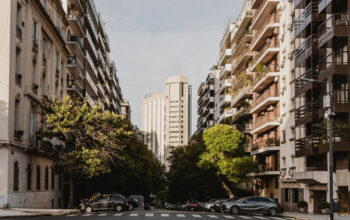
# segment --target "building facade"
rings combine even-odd
[[[87,10],[94,2],[71,0],[62,1],[32,0],[7,0],[2,2],[0,27],[3,31],[2,42],[0,53],[1,60],[0,75],[0,100],[2,125],[0,131],[0,207],[51,208],[67,207],[67,199],[64,195],[65,189],[69,188],[62,175],[56,175],[52,169],[54,165],[50,155],[55,146],[61,144],[56,137],[51,140],[39,140],[35,133],[44,126],[42,101],[47,98],[60,100],[67,95],[78,96],[86,99],[92,105],[101,104],[104,110],[108,109],[120,113],[120,103],[121,93],[115,67],[108,57],[108,53],[103,53],[101,47],[109,47],[100,17],[96,17],[96,44],[102,59],[94,63],[90,69],[101,69],[101,76],[97,79],[98,71],[89,71],[87,46],[86,32],[89,24]],[[99,92],[105,94],[94,96],[93,92]],[[89,78],[93,74],[97,74],[95,79]]]
[[[130,122],[131,120],[131,110],[130,105],[128,101],[122,101],[121,106],[121,114],[123,117],[124,118],[129,119]]]
[[[191,110],[190,102],[191,98],[190,87],[188,84],[188,78],[181,75],[167,77],[165,84],[166,89],[164,93],[147,95],[143,102],[143,130],[145,134],[145,141],[148,145],[150,150],[154,153],[163,164],[168,165],[167,159],[173,147],[187,145],[189,140],[191,124],[191,114],[189,113]]]
[[[198,96],[198,99],[197,103],[198,107],[197,114],[198,112],[197,129],[197,133],[203,133],[203,131],[210,127],[214,125],[214,119],[215,91],[215,77],[214,73],[209,73],[205,82],[202,82],[199,87],[197,92]]]

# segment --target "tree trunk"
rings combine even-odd
[[[73,178],[71,175],[69,178],[69,199],[68,208],[74,208],[74,183]]]
[[[233,198],[234,196],[234,195],[231,190],[227,185],[223,179],[219,176],[218,177],[218,178],[221,183],[222,187],[225,191],[229,197],[229,198]]]

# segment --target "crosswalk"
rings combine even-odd
[[[261,216],[243,215],[236,215],[238,216],[230,215],[223,215],[213,214],[207,213],[209,214],[199,213],[195,214],[185,213],[178,213],[180,214],[174,213],[99,213],[85,213],[87,214],[82,213],[80,214],[71,214],[66,216],[69,217],[81,216],[85,217],[94,216],[101,217],[105,216],[126,217],[131,217],[129,218],[138,217],[142,217],[151,218],[156,216],[161,217],[165,219],[170,217],[185,218],[200,218],[221,219],[226,219],[257,220],[286,220],[290,218]]]

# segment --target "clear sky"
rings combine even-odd
[[[219,43],[225,27],[230,18],[236,18],[243,6],[244,0],[95,0],[96,7],[100,12],[105,23],[111,46],[111,58],[115,60],[122,90],[124,97],[131,103],[132,117],[132,122],[142,129],[142,101],[146,94],[152,92],[162,92],[165,88],[165,78],[170,75],[182,74],[189,77],[190,84],[194,87],[192,123],[193,132],[196,128],[197,116],[197,90],[200,82],[205,80],[210,68],[217,62],[219,55]]]

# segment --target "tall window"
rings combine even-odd
[[[18,26],[22,25],[21,24],[21,5],[19,4],[17,4],[17,10],[16,21]]]
[[[36,43],[37,41],[37,24],[34,20],[33,25],[33,43]]]
[[[15,103],[14,116],[14,125],[15,131],[18,131],[19,129],[19,117],[20,113],[19,115],[20,107],[20,101],[19,99],[15,99]]]
[[[59,175],[59,182],[58,180],[59,185],[59,189],[61,189],[62,181],[62,175]]]
[[[27,190],[31,190],[32,188],[32,184],[31,186],[32,180],[32,171],[31,164],[28,164],[27,167]]]
[[[20,70],[21,58],[21,50],[18,48],[16,48],[16,73],[19,74],[20,74]]]
[[[59,71],[59,54],[60,53],[56,52],[56,71]]]
[[[43,45],[42,43],[43,49],[42,47],[43,53],[43,57],[46,58],[46,54],[47,42],[46,38],[43,38]]]
[[[32,77],[32,83],[35,84],[36,82],[36,63],[34,60],[33,62]]]
[[[40,166],[38,165],[36,169],[36,189],[39,190],[40,190],[40,188],[41,182],[40,184],[41,179]]]
[[[49,173],[47,165],[45,168],[45,189],[47,190],[48,189],[48,185],[50,184],[48,184],[49,178]]]
[[[36,121],[37,123],[36,119],[35,110],[34,106],[31,106],[30,115],[30,136],[31,146],[36,146],[36,135],[35,137],[37,127],[36,126]]]
[[[43,73],[42,76],[42,86],[41,84],[42,88],[41,87],[42,90],[42,95],[46,95],[46,73]]]
[[[19,170],[18,163],[17,160],[14,164],[14,178],[13,189],[14,191],[18,191],[19,187]]]
[[[51,189],[53,190],[54,189],[55,177],[53,168],[51,168]]]

